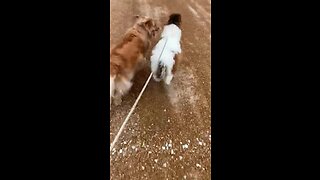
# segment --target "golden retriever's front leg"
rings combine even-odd
[[[115,81],[114,83],[115,79],[115,76],[111,76],[110,74],[110,108],[111,110],[112,101],[113,95],[114,97],[115,85]]]
[[[139,62],[138,60],[136,71],[140,71],[141,70],[146,66],[147,62],[147,60],[145,56],[141,56],[139,59]]]

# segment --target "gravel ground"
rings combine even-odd
[[[111,16],[110,45],[117,43],[125,32],[133,23],[133,16],[138,14],[150,16],[157,19],[164,24],[170,13],[182,13],[182,39],[183,61],[169,87],[161,83],[157,83],[151,80],[139,103],[110,155],[110,167],[111,179],[117,180],[124,179],[211,179],[211,53],[211,0],[159,0],[155,1],[147,0],[110,0]],[[132,89],[128,95],[124,97],[121,106],[114,107],[110,113],[110,141],[113,141],[150,73],[150,69],[148,66],[136,75]]]

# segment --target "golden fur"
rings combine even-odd
[[[132,80],[136,72],[145,64],[146,60],[146,52],[150,49],[151,41],[155,36],[155,34],[159,29],[154,20],[148,17],[135,16],[136,22],[133,27],[128,30],[120,43],[110,50],[110,105],[111,107],[112,98],[114,98],[116,105],[121,104],[121,97],[129,91],[132,85]]]

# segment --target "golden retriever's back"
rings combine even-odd
[[[133,27],[129,29],[119,44],[110,50],[110,106],[113,96],[115,100],[115,104],[121,104],[121,96],[127,93],[130,89],[132,85],[132,79],[134,78],[135,74],[142,66],[146,60],[146,52],[150,46],[151,40],[154,36],[155,32],[159,29],[153,19],[145,17],[136,16],[137,20]]]
[[[145,52],[144,43],[142,39],[132,30],[127,33],[123,39],[123,41],[111,50],[110,59],[110,69],[111,75],[121,74],[124,75],[125,71],[125,70],[132,71],[135,67],[138,62],[142,57]]]

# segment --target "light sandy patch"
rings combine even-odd
[[[187,5],[188,9],[192,12],[192,14],[198,18],[199,20],[200,18],[200,17],[195,9],[194,9],[189,5]]]
[[[201,14],[205,19],[205,21],[209,22],[210,24],[211,17],[211,13],[206,11],[197,1],[191,0],[192,4],[193,4],[197,7],[196,8]]]
[[[187,5],[188,8],[196,18],[196,22],[200,25],[204,27],[207,27],[209,24],[209,27],[211,23],[210,20],[208,20],[204,18],[202,18],[198,12],[193,7],[189,5]]]
[[[140,11],[142,14],[150,17],[151,15],[151,7],[147,1],[148,0],[139,0],[140,4],[139,2],[140,6]]]
[[[152,3],[148,0],[139,0],[140,4],[139,6],[139,10],[141,14],[141,15],[145,15],[150,17],[153,18],[158,19],[162,17],[167,16],[168,10],[168,8],[164,6],[153,6],[149,5]]]
[[[189,10],[190,8],[197,13],[199,19],[200,19],[206,22],[207,23],[209,24],[207,25],[211,25],[211,12],[207,12],[202,6],[197,3],[197,1],[191,0],[192,5],[194,5],[197,7],[193,8],[194,7],[190,6]],[[200,17],[199,13],[200,13],[202,17]]]
[[[170,102],[177,112],[182,111],[184,104],[188,104],[192,106],[193,110],[198,114],[197,105],[200,98],[198,94],[196,92],[195,83],[196,85],[196,80],[190,68],[185,67],[181,67],[176,74],[170,86],[167,86],[167,94],[170,100]],[[200,118],[200,113],[199,116]]]
[[[159,6],[155,6],[157,7],[154,7],[154,14],[155,18],[159,18],[168,16],[168,11],[169,11],[167,7],[161,6],[163,7]]]

